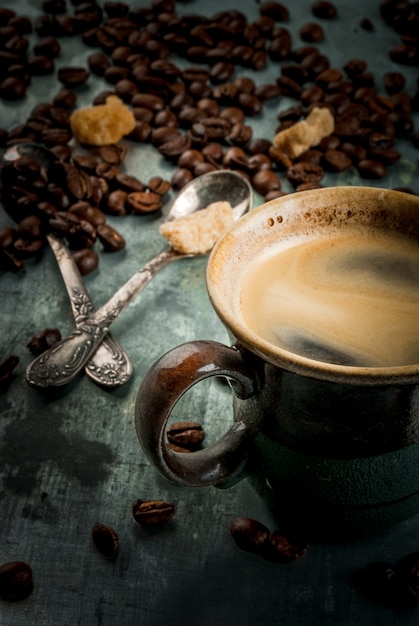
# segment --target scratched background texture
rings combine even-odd
[[[103,390],[82,374],[67,387],[45,393],[29,388],[23,375],[31,357],[25,344],[45,327],[59,327],[64,336],[74,328],[67,295],[52,253],[46,250],[41,261],[28,263],[24,273],[0,275],[0,358],[16,353],[21,360],[7,391],[0,396],[0,562],[23,560],[32,565],[35,589],[27,599],[13,603],[0,601],[1,626],[162,626],[209,626],[324,625],[356,626],[417,624],[419,613],[415,610],[396,612],[374,603],[351,587],[350,574],[372,560],[394,561],[419,547],[419,516],[372,538],[335,544],[314,544],[305,558],[286,567],[270,563],[237,549],[229,534],[229,525],[237,515],[255,517],[274,529],[276,523],[245,481],[230,490],[178,488],[163,480],[147,462],[137,442],[133,420],[133,408],[138,387],[146,371],[159,356],[180,343],[201,337],[227,341],[227,334],[209,304],[205,286],[206,258],[187,260],[169,266],[138,296],[113,326],[113,333],[131,356],[135,369],[131,382],[114,391]],[[385,71],[402,71],[407,78],[406,90],[413,95],[419,70],[391,63],[387,52],[400,38],[380,20],[379,3],[367,0],[340,0],[337,18],[325,24],[326,38],[319,46],[339,69],[349,58],[365,58],[379,85]],[[172,193],[160,214],[147,217],[133,216],[107,219],[127,238],[127,249],[116,254],[101,254],[99,269],[84,279],[96,307],[105,302],[132,273],[165,246],[157,228],[167,212]],[[218,438],[231,422],[231,396],[226,387],[215,380],[196,386],[179,404],[175,418],[202,421],[209,442]],[[325,177],[326,185],[357,184],[389,187],[410,186],[419,193],[418,154],[406,140],[399,143],[403,156],[383,182],[360,179],[355,170]],[[51,100],[60,88],[55,74],[34,80],[24,101],[0,103],[0,126],[9,130],[24,120],[38,102]],[[175,169],[150,145],[129,143],[125,171],[146,181],[155,174],[169,179]],[[137,499],[161,498],[175,503],[175,518],[161,529],[143,530],[131,521],[131,505]],[[177,14],[196,13],[210,16],[220,10],[238,8],[252,21],[260,13],[256,0],[193,0],[177,4]],[[113,526],[120,538],[120,552],[113,562],[106,561],[91,544],[90,531],[95,521]],[[284,97],[266,103],[263,115],[248,119],[256,137],[273,138],[277,113],[296,102]],[[289,2],[290,21],[285,24],[294,37],[294,48],[303,44],[298,35],[299,26],[313,19],[309,0]],[[65,40],[55,66],[84,64],[91,51],[76,38]],[[92,75],[87,86],[77,90],[79,107],[90,104],[95,94],[110,86]],[[11,6],[18,13],[35,17],[41,13],[41,0],[18,0],[10,4],[0,0],[0,6]],[[239,69],[236,75],[252,75],[258,85],[279,76],[279,64],[270,62],[265,70],[257,74]],[[358,26],[365,16],[372,21],[375,30],[370,34]],[[10,224],[10,218],[0,209],[0,225]],[[173,57],[180,66],[192,65]],[[150,6],[137,0],[131,6]],[[263,201],[256,194],[255,205]],[[284,190],[291,190],[284,179]]]

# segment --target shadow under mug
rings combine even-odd
[[[379,531],[419,512],[419,364],[386,367],[357,367],[314,360],[273,345],[251,332],[237,313],[239,278],[256,253],[281,239],[307,233],[311,236],[326,236],[354,229],[402,234],[415,243],[419,242],[419,197],[399,192],[367,187],[339,187],[301,192],[276,199],[250,212],[221,237],[210,256],[207,271],[207,288],[212,305],[232,337],[231,347],[212,341],[193,341],[174,348],[155,363],[143,379],[136,399],[135,420],[138,438],[147,457],[166,478],[179,485],[228,487],[246,477],[272,510],[279,522],[308,534],[340,537],[366,534]],[[227,377],[232,388],[234,421],[221,439],[204,449],[185,454],[171,450],[166,441],[165,428],[173,407],[182,395],[196,383],[212,376]]]

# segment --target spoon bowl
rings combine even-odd
[[[181,189],[171,205],[167,218],[168,220],[182,217],[206,207],[215,201],[220,200],[229,202],[232,208],[235,221],[251,208],[253,200],[253,194],[252,189],[248,181],[242,175],[230,170],[218,170],[203,175],[191,181]]]
[[[165,249],[134,274],[110,299],[107,303],[89,317],[71,334],[51,349],[44,352],[28,366],[26,373],[27,382],[32,386],[44,388],[52,386],[60,386],[69,383],[86,364],[108,333],[111,325],[133,299],[152,279],[164,267],[175,260],[197,256],[193,253],[182,253],[171,247]],[[253,193],[250,184],[242,175],[230,170],[218,170],[203,175],[193,180],[181,190],[172,204],[166,219],[171,220],[188,215],[200,210],[217,201],[228,201],[232,207],[233,219],[237,220],[253,207]]]

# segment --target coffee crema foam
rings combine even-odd
[[[255,258],[240,285],[240,308],[242,319],[249,329],[266,341],[291,352],[316,360],[343,365],[378,367],[419,364],[419,244],[406,237],[379,232],[365,233],[354,231],[343,234],[336,234],[323,237],[289,240],[272,247]]]

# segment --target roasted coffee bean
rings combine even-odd
[[[192,171],[198,163],[202,163],[205,159],[203,152],[196,149],[188,149],[180,155],[177,164],[179,168],[184,168],[188,169]]]
[[[162,197],[166,195],[170,191],[171,187],[171,183],[169,181],[162,178],[158,176],[155,176],[150,179],[147,184],[147,188],[151,191],[158,194]]]
[[[277,190],[281,190],[281,183],[279,179],[275,173],[272,170],[264,169],[259,171],[252,177],[251,181],[252,185],[257,192],[264,196],[272,191]]]
[[[37,335],[31,338],[27,344],[28,348],[32,354],[37,356],[41,354],[50,348],[56,345],[61,339],[61,334],[59,330],[55,328],[53,329],[46,329]]]
[[[57,57],[60,53],[61,49],[61,45],[56,37],[47,37],[36,43],[33,48],[34,54],[44,56],[49,56],[53,58]]]
[[[107,224],[101,224],[97,226],[97,236],[102,245],[105,251],[112,252],[118,251],[125,248],[126,242],[122,235],[115,230],[114,228]]]
[[[91,530],[91,537],[94,544],[98,551],[105,557],[109,559],[114,559],[118,553],[119,547],[119,539],[117,534],[112,527],[99,523],[95,523]]]
[[[159,151],[166,159],[171,160],[177,160],[180,154],[192,147],[191,146],[192,144],[191,138],[187,135],[176,134],[171,137],[158,146]]]
[[[0,248],[12,248],[13,244],[17,237],[17,231],[11,227],[6,226],[0,228]]]
[[[251,139],[253,134],[253,130],[251,126],[246,125],[239,123],[235,123],[232,127],[227,137],[228,141],[234,145],[245,146]]]
[[[324,30],[320,25],[313,22],[311,22],[302,26],[299,31],[299,34],[302,40],[309,43],[317,43],[321,42],[324,38]]]
[[[295,187],[303,183],[319,183],[322,179],[324,175],[324,171],[322,167],[313,163],[298,162],[287,169],[287,177],[291,184]]]
[[[61,67],[58,71],[58,80],[66,87],[71,88],[80,86],[84,84],[88,79],[90,74],[85,68],[81,67]]]
[[[102,209],[106,214],[119,216],[127,214],[127,208],[126,204],[128,195],[128,191],[123,189],[116,189],[108,194],[105,200],[102,204]]]
[[[208,162],[204,162],[202,163],[198,163],[194,169],[193,173],[195,177],[196,177],[215,171],[220,168],[219,167],[219,166],[212,164]]]
[[[155,114],[154,119],[154,124],[153,122],[154,127],[178,127],[178,119],[175,113],[167,109],[159,112]]]
[[[106,220],[105,214],[98,208],[93,206],[87,202],[81,201],[76,203],[69,207],[69,212],[77,216],[80,220],[84,220],[90,222],[93,226],[97,227],[102,224],[105,224]]]
[[[42,252],[43,244],[42,239],[34,239],[30,240],[23,238],[19,237],[14,243],[14,250],[16,254],[20,257],[25,259],[36,256]]]
[[[419,552],[416,551],[408,554],[398,561],[395,564],[394,568],[396,573],[402,577],[406,582],[409,588],[415,596],[419,603]]]
[[[263,153],[267,153],[272,144],[270,140],[263,138],[253,138],[246,147],[246,151],[249,156],[256,154]]]
[[[33,575],[31,567],[27,563],[20,561],[2,563],[0,567],[0,594],[3,599],[9,601],[17,601],[27,597],[33,592]]]
[[[365,147],[361,146],[361,145],[348,142],[345,142],[341,144],[340,148],[352,161],[356,163],[365,159],[367,155],[367,151]]]
[[[177,446],[191,450],[195,450],[200,447],[205,437],[205,432],[200,423],[189,421],[182,422],[177,422],[168,426],[166,432],[169,443],[173,444]]]
[[[391,563],[385,562],[372,562],[352,575],[352,583],[358,590],[365,593],[378,602],[394,609],[400,609],[413,608],[417,606],[418,600],[416,593],[409,585],[405,577],[399,573]]]
[[[385,165],[378,161],[369,159],[365,159],[358,162],[357,167],[359,173],[362,178],[375,179],[380,179],[385,177],[387,173],[387,169]]]
[[[18,235],[23,238],[29,240],[41,239],[43,232],[43,227],[41,219],[35,215],[30,215],[25,218],[19,222],[17,229]]]
[[[73,252],[72,255],[75,262],[81,275],[84,276],[89,274],[95,270],[98,266],[99,262],[98,256],[96,252],[90,248],[86,248],[84,249],[80,249]]]
[[[238,97],[238,105],[242,108],[245,115],[253,117],[261,113],[263,108],[262,102],[256,95],[252,94],[244,93],[240,93]]]
[[[10,384],[13,372],[19,363],[19,358],[15,355],[11,355],[0,363],[0,391],[3,390]],[[0,590],[1,588],[1,581],[0,583]],[[1,567],[0,570],[1,573]]]
[[[320,1],[313,3],[311,9],[314,16],[321,19],[331,19],[335,17],[337,13],[336,6],[330,2],[326,1]]]
[[[340,172],[348,169],[352,166],[352,162],[348,155],[344,151],[340,150],[327,150],[324,155],[323,160],[323,166],[327,171],[336,172]]]
[[[35,55],[27,58],[27,64],[31,75],[36,76],[41,76],[50,74],[54,72],[55,67],[53,58],[46,55]]]
[[[306,162],[313,163],[319,165],[321,165],[323,159],[324,153],[320,150],[314,149],[314,148],[308,150],[301,155],[301,156],[297,158],[297,162]]]
[[[119,80],[115,85],[115,92],[118,96],[120,98],[125,102],[130,103],[134,95],[138,93],[139,90],[135,82],[132,81],[127,78]]]
[[[111,67],[111,62],[108,57],[104,54],[100,52],[97,52],[90,55],[87,59],[88,67],[92,73],[98,76],[104,76],[107,69]]]
[[[134,213],[143,214],[153,213],[159,211],[162,207],[162,199],[160,195],[154,192],[148,191],[142,192],[133,192],[128,194],[126,201],[127,208]]]
[[[266,83],[259,86],[255,89],[254,94],[261,102],[265,102],[272,99],[279,97],[281,93],[281,89],[277,84],[273,83]]]
[[[247,164],[247,168],[251,174],[253,174],[261,170],[266,170],[264,169],[271,170],[272,168],[272,161],[267,155],[260,153],[252,155],[248,159]]]
[[[220,143],[216,142],[209,142],[202,150],[202,154],[206,160],[213,164],[220,163],[223,157],[224,152],[223,147]]]
[[[145,191],[145,187],[144,183],[134,176],[126,174],[118,170],[112,183],[113,186],[116,187],[116,191],[134,192],[135,191]]]
[[[174,504],[161,500],[152,500],[148,501],[138,500],[132,505],[132,516],[135,522],[144,527],[154,527],[168,522],[173,518],[175,511]]]
[[[236,544],[239,548],[245,551],[260,555],[263,551],[269,539],[270,533],[269,529],[263,524],[257,520],[245,517],[237,517],[230,526],[230,533]]]
[[[5,100],[17,100],[23,98],[26,94],[27,88],[28,86],[26,82],[18,77],[11,76],[0,82],[0,98],[3,98]]]
[[[399,72],[387,72],[383,78],[383,82],[385,89],[388,94],[392,95],[399,92],[403,90],[406,82],[404,75]]]
[[[283,564],[286,564],[304,557],[307,553],[309,549],[309,544],[305,539],[291,537],[285,534],[281,530],[277,530],[270,533],[268,540],[264,545],[262,551],[262,556],[267,560]]]
[[[190,169],[184,167],[177,169],[174,173],[171,178],[171,182],[172,188],[176,191],[180,191],[183,187],[194,179],[194,175]]]
[[[165,107],[165,103],[163,98],[159,96],[147,93],[138,93],[132,98],[131,105],[134,107],[142,107],[147,108],[155,112],[162,111]]]
[[[269,17],[276,22],[281,22],[289,20],[289,13],[288,9],[285,5],[280,3],[276,1],[264,1],[259,5],[259,9],[260,15],[265,17]]]
[[[242,169],[246,169],[248,164],[248,160],[246,154],[242,148],[238,147],[231,147],[226,150],[223,157],[222,164],[224,167],[232,169],[237,168]]]
[[[143,120],[136,120],[135,127],[127,136],[127,139],[138,142],[143,143],[147,142],[151,138],[152,132],[152,128],[150,124]]]
[[[124,145],[120,144],[108,144],[110,145],[101,146],[98,151],[101,159],[105,162],[114,165],[120,165],[125,159],[127,153],[127,149]]]

